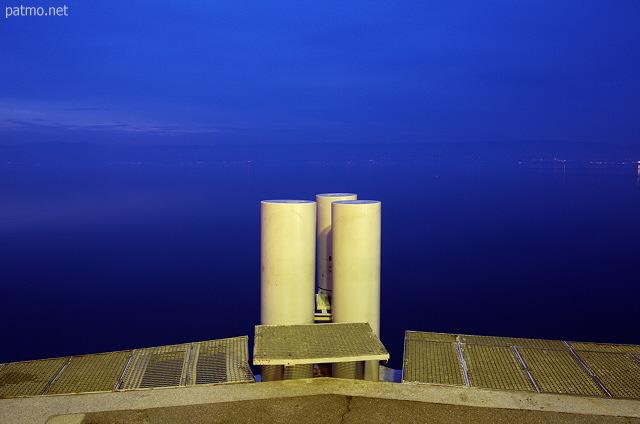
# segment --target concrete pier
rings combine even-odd
[[[556,424],[599,423],[640,423],[640,400],[612,399],[429,385],[402,384],[328,378],[223,385],[212,385],[76,395],[63,395],[8,399],[0,399],[0,421],[4,424],[109,424],[113,423],[128,424],[148,423],[159,424],[253,422],[322,424],[341,423],[414,423],[425,422],[434,423],[552,423]]]

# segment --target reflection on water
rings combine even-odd
[[[382,339],[392,355],[391,366],[401,368],[403,331],[410,330],[626,343],[640,343],[636,332],[637,266],[636,238],[640,231],[640,167],[573,168],[569,165],[493,167],[474,165],[393,164],[383,163],[321,164],[134,165],[87,168],[0,168],[0,254],[3,260],[2,362],[106,351],[253,334],[253,325],[259,323],[259,200],[274,198],[313,198],[317,192],[350,192],[383,202]]]

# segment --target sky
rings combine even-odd
[[[640,4],[637,0],[516,1],[476,0],[426,1],[199,0],[181,1],[2,0],[4,18],[0,16],[0,146],[38,142],[89,142],[110,146],[181,144],[468,142],[566,141],[639,145],[640,139]],[[62,16],[22,16],[29,12],[22,7],[62,8]]]

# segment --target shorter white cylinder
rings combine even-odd
[[[333,291],[332,301],[333,313],[333,322],[368,322],[376,335],[380,336],[380,259],[381,237],[381,202],[366,200],[333,201],[332,207]],[[378,380],[378,361],[366,361],[364,371],[365,379]]]
[[[331,233],[332,221],[331,204],[336,201],[351,200],[357,200],[357,195],[353,193],[325,193],[316,195],[317,211],[317,235],[316,246],[317,258],[316,262],[317,270],[317,285],[321,293],[331,296],[332,286],[332,231]]]

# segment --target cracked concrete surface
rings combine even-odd
[[[113,411],[85,414],[81,420],[74,421],[73,424],[131,424],[220,423],[249,423],[264,422],[284,424],[357,424],[418,423],[457,423],[464,422],[484,424],[531,423],[577,424],[603,424],[640,423],[640,418],[587,415],[525,410],[513,410],[427,403],[419,402],[336,395],[311,396],[199,405],[122,411]],[[52,420],[50,424],[72,424],[67,422]]]
[[[341,418],[340,423],[345,423],[345,419],[347,415],[351,412],[351,407],[353,399],[353,396],[345,396],[347,404],[346,403],[346,408]]]
[[[246,423],[259,422],[315,424],[346,423],[446,423],[457,422],[490,423],[627,423],[640,424],[640,401],[591,397],[542,394],[528,392],[502,391],[444,386],[402,384],[326,378],[261,383],[201,386],[72,395],[43,396],[26,398],[0,399],[0,424],[40,423],[55,424],[119,424]]]

